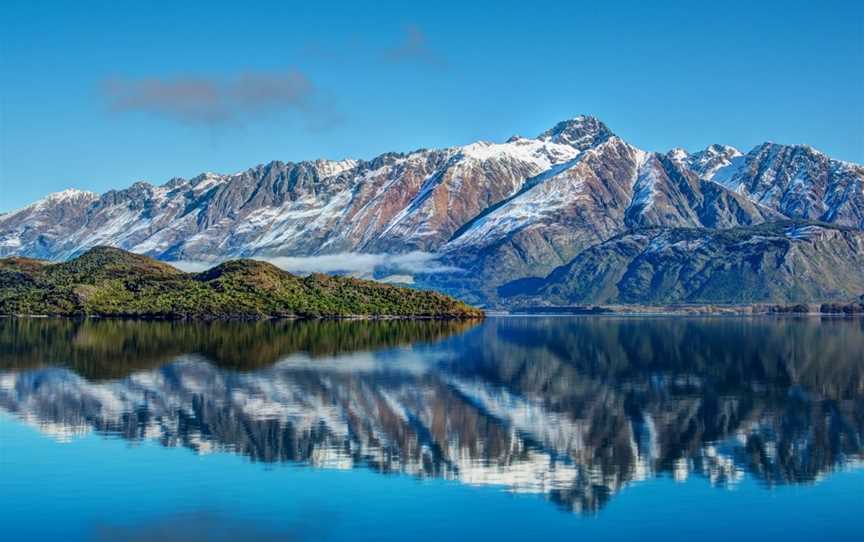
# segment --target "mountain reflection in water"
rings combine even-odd
[[[363,468],[456,480],[467,484],[499,485],[515,492],[539,493],[568,510],[593,513],[629,483],[664,474],[679,480],[702,475],[718,485],[732,485],[749,474],[767,485],[814,482],[835,469],[860,465],[864,456],[864,320],[737,318],[494,318],[481,323],[384,321],[209,323],[43,320],[0,320],[0,407],[62,441],[93,431],[132,440],[153,439],[167,446],[183,446],[200,453],[231,451],[261,462],[299,462],[321,468]]]

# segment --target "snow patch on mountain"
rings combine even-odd
[[[587,197],[579,192],[583,182],[567,175],[559,175],[534,187],[510,200],[505,204],[474,222],[471,227],[441,248],[443,252],[453,251],[469,245],[482,246],[502,238],[553,215],[557,211],[581,199],[586,201]]]
[[[703,178],[707,180],[713,180],[717,173],[722,170],[741,162],[743,158],[743,154],[736,148],[726,145],[712,144],[704,150],[694,154],[690,157],[689,166],[693,170]]]
[[[579,151],[572,146],[553,142],[521,138],[507,143],[497,143],[479,142],[461,147],[459,151],[463,156],[481,161],[496,160],[516,160],[532,165],[539,172],[550,168],[565,161],[573,159]]]
[[[314,165],[319,175],[323,178],[329,177],[341,174],[357,167],[360,161],[354,159],[334,160],[328,160],[320,159],[315,161]]]
[[[660,178],[656,162],[648,162],[637,169],[637,179],[634,184],[633,193],[633,197],[631,201],[630,207],[635,208],[640,208],[642,213],[650,208],[653,203],[657,185],[660,181]]]

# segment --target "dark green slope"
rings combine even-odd
[[[202,273],[185,273],[157,260],[108,247],[96,247],[70,261],[54,264],[23,258],[0,259],[0,315],[81,315],[126,317],[220,319],[237,318],[305,317],[482,318],[482,312],[452,298],[435,292],[402,288],[365,280],[316,274],[300,278],[267,263],[253,260],[228,261]]]

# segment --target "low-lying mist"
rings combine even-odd
[[[380,254],[348,253],[308,256],[253,256],[251,259],[270,263],[288,272],[299,275],[307,275],[313,273],[322,273],[351,276],[359,278],[375,279],[384,282],[407,284],[413,284],[415,274],[431,274],[460,272],[459,268],[442,263],[438,254],[420,251],[413,251],[400,254]],[[225,260],[211,261],[199,261],[182,260],[167,262],[181,270],[188,272],[200,272],[215,266]]]

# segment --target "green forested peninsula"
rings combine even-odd
[[[388,285],[373,281],[316,274],[302,277],[291,274],[265,262],[253,260],[228,261],[201,273],[186,273],[158,260],[109,247],[96,247],[69,261],[56,263],[24,258],[0,258],[0,315],[90,316],[177,319],[342,318],[350,317],[463,319],[483,317],[482,311],[440,293]]]

